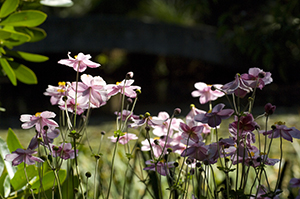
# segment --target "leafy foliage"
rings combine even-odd
[[[2,4],[0,10],[0,66],[1,66],[3,75],[7,76],[13,85],[17,86],[17,80],[23,83],[28,84],[37,84],[37,79],[35,73],[29,68],[15,61],[17,59],[29,61],[34,62],[43,62],[49,59],[44,56],[35,54],[17,51],[11,51],[15,47],[21,45],[27,42],[36,42],[41,40],[46,37],[46,32],[42,29],[36,27],[43,23],[46,19],[47,15],[39,10],[41,6],[39,2],[34,1],[12,0],[5,0]]]

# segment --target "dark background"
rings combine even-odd
[[[6,112],[0,114],[2,126],[14,125],[21,113],[33,114],[39,111],[50,110],[57,112],[57,108],[50,105],[50,98],[43,95],[48,85],[56,85],[60,81],[75,81],[76,72],[71,68],[57,64],[58,60],[67,58],[67,52],[71,51],[73,56],[81,52],[92,55],[92,60],[101,63],[101,67],[97,69],[88,69],[85,73],[93,75],[100,75],[108,83],[114,83],[122,80],[128,71],[134,71],[135,85],[142,86],[142,93],[137,104],[136,113],[141,114],[148,110],[154,114],[161,110],[168,110],[171,115],[172,108],[181,107],[187,113],[190,104],[194,103],[197,107],[206,109],[208,105],[200,105],[198,99],[192,97],[191,93],[194,89],[194,83],[199,82],[224,84],[232,81],[236,73],[246,73],[250,67],[257,67],[272,73],[274,83],[257,92],[256,105],[261,106],[269,102],[279,106],[298,108],[300,81],[298,77],[300,54],[299,43],[300,6],[298,0],[282,1],[269,0],[261,1],[246,1],[231,0],[227,1],[165,0],[91,0],[87,1],[74,1],[74,6],[67,8],[55,8],[43,7],[42,10],[48,14],[48,18],[41,27],[47,32],[48,36],[42,41],[22,46],[18,49],[28,52],[42,54],[49,57],[49,61],[42,63],[23,63],[36,73],[38,80],[38,85],[26,85],[19,82],[17,86],[12,86],[7,79],[1,77],[0,92],[1,106],[6,108]],[[113,112],[117,102],[112,101],[106,106],[92,112],[94,116],[103,116],[103,119],[113,116]]]

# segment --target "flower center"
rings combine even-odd
[[[116,82],[116,85],[118,85],[122,82]]]
[[[42,112],[37,112],[35,115],[35,117],[40,117],[41,113]]]
[[[58,85],[61,86],[65,86],[67,84],[64,82],[58,82]]]

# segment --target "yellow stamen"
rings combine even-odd
[[[285,125],[285,122],[279,121],[274,123],[280,125]]]
[[[76,55],[74,57],[76,60],[78,56]]]
[[[34,115],[37,117],[40,117],[41,113],[42,112],[38,112]]]
[[[154,140],[159,140],[161,138],[159,137],[154,137]]]
[[[116,85],[118,85],[122,82],[116,82]]]
[[[62,93],[66,91],[63,89],[57,89],[57,93],[58,92]]]
[[[213,111],[211,110],[210,110],[206,113],[211,113]]]
[[[256,154],[254,152],[250,152],[250,156],[252,157]]]
[[[58,85],[61,86],[65,86],[67,84],[64,82],[58,82]]]

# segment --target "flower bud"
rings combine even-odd
[[[64,102],[66,102],[68,98],[67,96],[63,96],[63,98],[62,98]]]
[[[272,115],[274,112],[276,108],[277,107],[271,104],[272,103],[267,103],[264,108],[265,109],[265,113],[268,115]]]
[[[154,143],[157,145],[159,145],[159,140],[154,140]]]
[[[170,153],[173,151],[172,148],[167,148],[167,152]]]
[[[105,131],[101,131],[101,135],[105,135]]]
[[[137,95],[140,95],[141,94],[141,90],[140,89],[136,89],[135,91]]]
[[[134,73],[130,71],[130,73],[129,71],[126,75],[126,79],[132,79],[134,75]]]
[[[174,115],[179,115],[181,113],[181,109],[179,108],[175,108],[174,111]]]
[[[131,98],[127,98],[127,104],[129,105],[133,103],[133,100]]]
[[[217,90],[216,89],[216,87],[212,85],[210,89],[213,91]]]
[[[178,167],[179,165],[179,163],[178,162],[174,162],[174,167]]]
[[[88,179],[89,178],[91,177],[91,173],[90,172],[86,172],[85,175]]]

